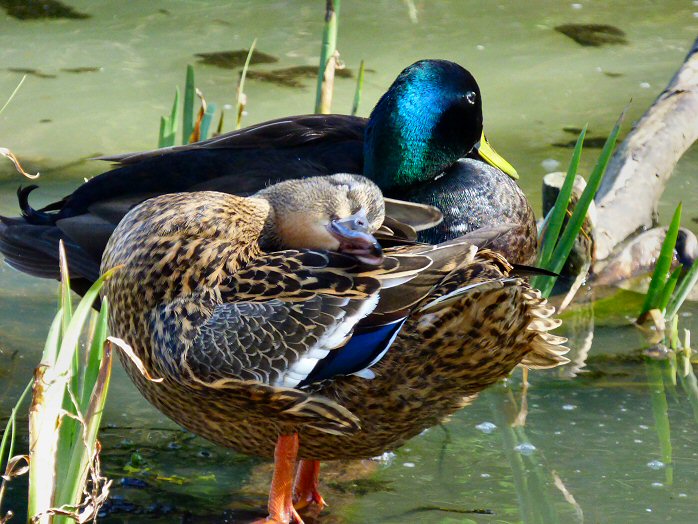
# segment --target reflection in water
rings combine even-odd
[[[565,335],[568,339],[567,346],[571,349],[566,356],[571,361],[566,365],[555,370],[561,378],[572,379],[582,372],[586,366],[586,361],[594,339],[594,317],[593,292],[591,288],[583,289],[576,294],[574,305],[574,314],[564,320],[563,325]]]
[[[498,387],[489,398],[492,414],[501,430],[504,453],[511,468],[517,498],[519,505],[521,518],[525,524],[556,524],[562,522],[570,522],[567,509],[561,519],[554,500],[562,493],[565,501],[572,506],[575,516],[573,522],[580,522],[584,519],[580,507],[574,502],[574,498],[569,492],[558,475],[545,467],[542,461],[543,451],[538,449],[529,439],[523,426],[515,424],[520,415],[510,388]],[[555,491],[552,487],[557,487],[559,484],[564,490]]]

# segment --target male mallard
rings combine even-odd
[[[32,186],[18,192],[23,217],[0,220],[0,248],[10,265],[36,276],[58,278],[58,240],[63,239],[71,265],[72,285],[81,289],[96,279],[105,245],[118,222],[134,206],[150,196],[175,192],[212,190],[247,196],[279,180],[345,172],[363,174],[376,182],[387,195],[433,205],[444,211],[444,221],[420,239],[433,243],[454,238],[478,228],[505,223],[516,226],[492,245],[513,262],[530,263],[535,255],[537,243],[534,217],[527,200],[514,181],[499,170],[466,156],[480,155],[514,175],[514,169],[488,147],[483,134],[482,102],[479,87],[470,73],[455,63],[442,60],[422,60],[404,69],[380,100],[368,119],[341,115],[317,115],[289,117],[257,125],[194,144],[105,158],[119,164],[118,168],[93,178],[63,199],[36,211],[27,202]]]
[[[128,355],[120,355],[129,375],[150,402],[187,429],[215,442],[246,453],[276,458],[269,504],[269,522],[301,522],[293,505],[293,476],[297,458],[301,458],[295,489],[296,504],[324,503],[316,488],[320,460],[371,457],[397,446],[454,411],[520,363],[533,367],[551,367],[565,361],[563,340],[546,332],[560,324],[550,317],[554,311],[512,268],[500,254],[457,240],[434,246],[415,244],[381,249],[374,236],[384,220],[384,202],[378,186],[359,175],[339,175],[281,182],[246,198],[213,191],[169,194],[149,199],[129,211],[114,231],[103,254],[102,271],[121,266],[105,285],[102,297],[109,302],[110,332],[131,345],[147,374]]]

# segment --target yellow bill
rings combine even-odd
[[[515,168],[494,150],[488,142],[483,131],[479,144],[476,146],[476,150],[479,156],[485,161],[491,165],[499,169],[514,179],[517,180],[519,176]]]

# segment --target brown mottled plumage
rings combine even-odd
[[[300,437],[299,457],[315,460],[372,457],[398,445],[463,406],[466,401],[522,363],[531,367],[551,367],[565,361],[561,338],[546,333],[560,323],[550,318],[554,311],[526,281],[512,274],[512,267],[498,253],[455,240],[437,247],[418,244],[386,248],[384,261],[368,266],[345,254],[326,250],[337,249],[327,231],[327,221],[363,211],[373,233],[383,221],[383,201],[375,185],[359,176],[337,175],[279,184],[248,198],[212,192],[165,195],[146,201],[129,212],[110,239],[103,258],[102,271],[124,265],[105,285],[103,295],[109,300],[111,333],[130,344],[151,375],[164,381],[148,381],[129,358],[121,356],[128,373],[148,400],[184,427],[219,444],[255,455],[272,456],[278,436],[297,433]],[[305,384],[294,378],[309,354],[319,358],[343,346],[354,333],[406,317],[407,321],[383,358],[369,368],[376,376],[340,374]]]

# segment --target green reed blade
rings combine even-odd
[[[158,148],[166,147],[166,138],[168,130],[168,117],[160,116],[160,124],[158,136]]]
[[[2,439],[0,442],[0,473],[5,471],[6,463],[13,457],[14,441],[14,427],[16,420],[16,414],[30,391],[34,380],[30,380],[12,409],[5,428]],[[5,447],[9,444],[7,455],[5,457]]]
[[[75,378],[80,379],[80,373],[73,370],[73,363],[80,347],[79,340],[93,304],[104,281],[114,273],[115,269],[101,276],[87,292],[78,305],[67,326],[64,325],[65,310],[61,309],[54,319],[44,353],[43,365],[38,368],[33,383],[33,399],[30,414],[30,431],[29,516],[44,514],[49,508],[65,504],[73,505],[78,503],[84,487],[87,459],[94,453],[94,442],[88,443],[89,449],[84,449],[83,439],[84,431],[83,425],[73,417],[81,411],[71,395],[83,391],[84,397],[90,397],[90,406],[94,395],[79,384],[74,385]],[[62,297],[69,296],[70,291],[67,285],[67,267],[64,250],[61,245]],[[102,315],[101,320],[105,325],[96,327],[94,336],[106,336],[106,316]],[[91,358],[85,360],[92,365],[104,366],[106,359]],[[95,371],[88,369],[82,377],[91,381]],[[45,515],[36,520],[41,524],[51,522],[50,516]],[[99,388],[100,380],[98,372],[94,382],[95,390]],[[68,522],[64,517],[56,517],[55,522]],[[89,348],[95,349],[97,342],[94,338]]]
[[[28,75],[24,75],[7,100],[0,110],[0,114],[3,114],[2,113],[11,102],[14,98],[19,90],[26,79]]]
[[[178,86],[176,86],[175,95],[172,106],[170,116],[170,132],[172,135],[172,145],[174,145],[175,139],[176,134],[178,129],[178,122],[180,118],[180,91]]]
[[[658,257],[646,297],[640,315],[641,317],[650,310],[659,307],[667,280],[667,275],[670,270],[672,262],[681,219],[682,205],[680,202],[675,211],[670,225],[668,229]]]
[[[72,293],[70,285],[70,279],[65,248],[62,239],[59,243],[59,267],[61,278],[60,293],[61,307],[63,311],[63,315],[62,328],[60,332],[61,339],[60,344],[63,342],[62,338],[72,321]],[[78,352],[73,352],[70,373],[71,381],[70,386],[75,392],[79,386],[79,380],[80,360]],[[72,426],[72,422],[68,422],[61,427],[61,431],[69,431]],[[69,402],[63,406],[68,412],[72,412],[72,407]],[[58,358],[60,350],[54,355]]]
[[[19,409],[32,388],[33,380],[30,380],[12,409],[6,425],[0,445],[0,474],[4,474],[10,461],[14,455],[16,420],[16,416]],[[4,486],[8,479],[2,479],[0,482],[0,519],[4,515],[2,508],[4,490]],[[5,456],[5,447],[9,444],[6,458]]]
[[[677,284],[682,272],[682,267],[680,264],[671,274],[666,283],[660,295],[659,303],[657,304],[657,308],[661,311],[665,311],[668,304],[673,294]]]
[[[194,70],[192,65],[188,65],[187,67],[185,88],[184,93],[183,116],[182,127],[182,144],[188,144],[193,130],[194,122],[195,86],[195,79]]]
[[[698,281],[698,262],[694,262],[691,267],[680,281],[669,302],[666,307],[665,318],[670,319],[675,316],[685,300]]]
[[[538,262],[539,267],[547,268],[558,240],[567,211],[580,161],[584,140],[588,125],[587,123],[582,130],[577,140],[565,179],[558,195],[554,206],[547,219],[547,224],[543,234]]]
[[[327,89],[323,89],[325,72],[329,62],[334,56],[336,49],[338,22],[341,0],[326,0],[325,20],[318,73],[315,108],[314,112],[319,114],[324,113],[329,113],[330,109],[326,94]]]
[[[240,75],[236,96],[236,125],[235,129],[241,129],[242,114],[247,103],[246,96],[244,92],[244,86],[250,62],[258,39],[255,38],[252,43],[248,52],[244,66]],[[222,124],[222,117],[221,122]]]
[[[104,342],[108,335],[108,304],[105,298],[102,302],[99,313],[92,313],[97,315],[95,324],[95,328],[88,346],[87,363],[81,386],[80,404],[80,408],[83,413],[87,412],[91,395],[98,378],[102,360],[104,357]]]
[[[84,409],[80,408],[85,426],[80,425],[79,437],[72,448],[70,457],[66,465],[68,469],[61,471],[64,481],[58,486],[59,490],[56,499],[56,504],[75,504],[80,502],[83,490],[89,471],[89,466],[96,451],[96,442],[110,381],[112,365],[112,353],[110,344],[105,344],[107,335],[107,315],[101,315],[90,349],[88,375],[94,378],[89,390],[86,390],[87,403]],[[72,522],[65,518],[57,518],[56,523],[65,522]],[[102,310],[106,309],[106,301],[102,306]],[[94,353],[97,358],[92,358]]]
[[[604,145],[598,160],[590,175],[585,189],[580,197],[576,206],[552,254],[549,264],[546,268],[559,274],[573,247],[589,208],[600,185],[613,152],[624,116],[623,112],[618,119]],[[544,297],[548,297],[552,290],[556,279],[555,277],[544,277],[543,284],[540,289]]]
[[[216,131],[216,135],[218,135],[222,134],[222,132],[224,124],[224,118],[225,110],[226,109],[222,108],[219,120]]]
[[[351,115],[354,116],[357,114],[359,105],[361,101],[364,80],[365,66],[364,60],[361,60],[359,69],[354,97],[351,111]]]
[[[207,105],[205,113],[204,113],[200,128],[200,140],[205,140],[208,136],[209,130],[214,116],[216,111],[216,103],[209,103]]]

